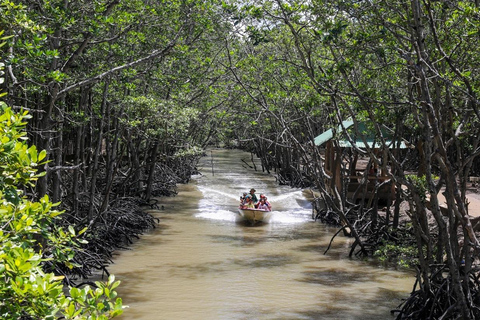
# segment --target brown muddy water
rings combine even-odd
[[[122,283],[117,292],[127,307],[120,319],[276,319],[280,320],[295,319],[395,319],[389,311],[396,308],[412,289],[414,280],[412,274],[348,258],[348,249],[352,240],[344,237],[337,237],[328,253],[323,254],[336,230],[313,221],[306,191],[276,184],[274,176],[254,170],[244,163],[250,163],[250,154],[235,150],[213,149],[199,164],[200,173],[188,185],[179,185],[177,197],[159,199],[160,209],[151,212],[161,220],[158,227],[142,237],[128,250],[118,252],[110,269]],[[236,220],[239,195],[253,187],[268,196],[275,211],[269,223],[252,227]]]

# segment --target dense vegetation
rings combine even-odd
[[[0,0],[0,29],[4,31],[6,44],[0,48],[5,70],[3,113],[22,121],[25,110],[31,115],[26,128],[30,145],[36,145],[41,155],[40,174],[32,174],[29,181],[9,181],[1,201],[46,201],[46,194],[64,213],[54,222],[43,220],[89,242],[76,244],[74,265],[59,257],[41,262],[42,267],[74,284],[97,269],[105,270],[113,250],[156,223],[140,209],[142,205],[156,205],[152,197],[174,193],[176,183],[188,181],[206,145],[220,143],[245,149],[261,157],[263,170],[274,171],[280,183],[318,189],[327,207],[318,216],[347,226],[356,240],[351,254],[368,255],[403,246],[417,255],[418,286],[399,314],[398,319],[451,318],[473,319],[479,317],[478,238],[466,202],[468,176],[479,174],[480,115],[478,97],[479,2],[471,0],[462,2],[424,1],[314,1],[280,0],[244,1],[54,0],[50,1]],[[369,123],[382,147],[380,154],[369,149],[361,151],[381,168],[390,167],[388,182],[397,188],[396,199],[388,204],[386,216],[379,215],[377,208],[351,202],[343,193],[327,194],[321,150],[313,145],[314,137],[326,129],[335,128],[345,119]],[[391,128],[393,132],[415,146],[402,154],[388,146],[382,136],[382,125]],[[408,203],[408,222],[403,225],[399,220],[401,202]],[[446,199],[446,209],[441,209],[440,191]],[[32,254],[46,253],[33,245]],[[10,198],[14,187],[19,198]],[[7,210],[0,213],[8,221]]]
[[[0,101],[0,174],[0,244],[0,316],[4,319],[54,319],[61,316],[65,319],[108,319],[122,313],[122,300],[116,297],[115,289],[119,284],[111,275],[107,283],[95,282],[95,289],[88,285],[80,287],[70,286],[66,292],[64,285],[65,276],[58,272],[58,264],[69,268],[82,267],[75,262],[75,255],[82,242],[77,240],[77,236],[85,232],[86,228],[77,232],[72,224],[64,229],[57,221],[62,212],[54,209],[58,204],[52,203],[47,194],[36,201],[31,201],[25,194],[24,190],[30,189],[42,174],[37,174],[37,165],[45,163],[46,151],[37,152],[36,146],[28,146],[25,140],[25,120],[29,118],[27,111],[15,114],[4,102]]]

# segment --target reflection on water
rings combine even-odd
[[[410,274],[371,266],[361,261],[347,259],[350,238],[337,237],[327,256],[323,254],[336,230],[311,220],[311,208],[302,190],[276,185],[274,177],[247,167],[241,160],[249,161],[251,155],[239,151],[213,150],[200,164],[201,175],[196,176],[190,184],[179,186],[179,195],[173,198],[159,198],[163,209],[151,212],[160,219],[159,227],[145,235],[128,250],[119,252],[110,269],[122,283],[118,290],[128,308],[120,319],[369,319],[393,319],[390,313],[412,289],[413,279]],[[252,188],[267,195],[275,210],[271,222],[253,227],[236,221],[239,196]]]

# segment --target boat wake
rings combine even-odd
[[[240,215],[238,209],[240,198],[243,192],[248,192],[252,186],[255,190],[258,198],[262,194],[266,195],[273,208],[272,215],[268,223],[287,224],[304,223],[311,220],[311,209],[305,205],[306,200],[302,190],[285,186],[271,185],[260,179],[249,177],[244,174],[236,174],[231,172],[227,174],[213,177],[203,176],[197,179],[197,186],[204,196],[199,202],[198,214],[194,215],[198,218],[205,219],[225,221],[237,221]]]

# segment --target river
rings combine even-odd
[[[143,236],[131,246],[131,250],[119,251],[109,269],[122,283],[117,291],[127,307],[120,319],[183,319],[276,319],[280,320],[293,319],[395,319],[390,313],[411,291],[414,280],[412,274],[348,258],[348,249],[352,240],[341,236],[337,237],[328,253],[323,254],[336,230],[311,219],[311,209],[307,200],[308,192],[286,186],[278,186],[273,175],[251,169],[250,154],[237,150],[212,149],[199,163],[200,175],[194,176],[189,184],[178,186],[178,196],[159,198],[160,209],[150,211],[161,220],[158,227]],[[267,195],[275,211],[269,223],[252,227],[236,221],[238,200],[242,192],[246,192],[252,188]]]

